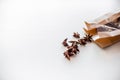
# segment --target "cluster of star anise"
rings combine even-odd
[[[67,38],[62,42],[63,46],[67,48],[68,49],[64,52],[64,56],[69,60],[70,60],[70,57],[77,55],[80,50],[79,49],[79,45],[86,45],[88,41],[89,42],[92,42],[92,35],[88,34],[87,34],[82,38],[80,38],[80,34],[77,32],[76,34],[74,31],[73,36],[74,37],[78,40],[73,41],[67,41],[68,39]],[[67,43],[69,42],[69,44]]]

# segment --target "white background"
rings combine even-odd
[[[70,61],[64,58],[63,53],[65,49],[64,48],[61,44],[62,41],[67,37],[70,39],[75,39],[71,36],[73,32],[78,32],[82,35],[81,36],[85,33],[84,32],[82,28],[85,27],[84,21],[90,21],[106,13],[114,11],[118,11],[120,8],[119,4],[120,4],[119,0],[0,0],[0,80],[120,80],[120,43],[118,43],[108,48],[104,49],[99,48],[96,44],[92,43],[89,44],[84,47],[80,47],[80,54],[79,54]]]

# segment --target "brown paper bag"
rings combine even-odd
[[[93,36],[93,38],[94,42],[102,48],[108,47],[109,46],[115,43],[120,41],[120,12],[114,14],[112,14],[108,16],[108,14],[104,17],[100,19],[99,19],[96,21],[92,23],[85,22],[85,23],[87,27],[83,29],[85,30],[84,31],[88,34],[94,35]]]

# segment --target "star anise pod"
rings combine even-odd
[[[64,52],[64,56],[69,60],[71,59],[69,58],[75,55],[74,51],[73,53],[73,48],[71,48],[69,49]]]
[[[86,45],[86,40],[84,39],[79,39],[78,41],[80,45]]]
[[[64,55],[68,60],[70,60],[69,52],[67,51],[66,52],[65,50]]]
[[[79,42],[77,41],[70,41],[68,42],[73,44],[74,43],[79,44]]]
[[[68,48],[69,52],[71,51],[72,52],[76,52],[74,53],[79,52],[78,45],[74,45],[66,47]]]
[[[72,44],[73,48],[77,51],[79,52],[78,45],[79,44]]]
[[[92,35],[88,34],[84,35],[86,36],[80,39],[80,34],[79,33],[75,33],[72,35],[76,38],[78,38],[78,40],[76,41],[72,40],[74,41],[70,41],[68,42],[72,45],[68,45],[67,40],[67,38],[64,40],[62,44],[68,49],[64,52],[64,55],[69,61],[71,57],[77,55],[79,51],[79,47],[78,49],[79,43],[81,45],[85,45],[88,43],[86,42],[91,42],[92,40]]]
[[[84,38],[84,40],[88,42],[92,42],[92,35],[88,34],[86,34]]]
[[[69,46],[67,42],[67,38],[62,42],[63,46],[67,47],[68,46]]]
[[[73,52],[69,52],[69,56],[71,57],[75,55],[75,53]]]
[[[77,52],[79,52],[79,50],[75,48],[73,48],[72,51],[76,56]]]
[[[69,46],[67,47],[68,51],[68,52],[72,52],[73,46]]]
[[[69,60],[71,59],[69,58],[77,54],[78,51],[79,53],[78,44],[76,42],[75,40],[75,42],[70,45],[72,46],[67,46],[67,50],[64,52],[64,56]]]
[[[80,34],[77,32],[75,33],[74,31],[73,36],[73,37],[78,38],[80,38]]]
[[[118,22],[110,22],[106,24],[105,25],[116,28],[118,28],[119,24],[118,25],[119,17],[117,21]]]

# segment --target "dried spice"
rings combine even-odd
[[[73,37],[78,38],[80,38],[80,34],[77,32],[75,33],[74,31],[73,36]]]
[[[84,38],[84,40],[88,42],[92,42],[92,35],[88,34],[86,34]]]
[[[78,45],[86,45],[88,41],[89,42],[92,42],[92,35],[88,34],[86,34],[85,37],[84,37],[80,39],[80,35],[79,38],[79,39],[75,41],[74,40],[68,41],[71,45],[69,46],[67,42],[67,37],[63,42],[63,44],[66,48],[67,46],[67,49],[64,53],[64,55],[69,61],[71,57],[77,55],[80,50],[79,49]],[[74,33],[76,36],[76,34],[79,35],[77,34],[81,35],[78,33]],[[77,37],[78,39],[78,36]]]
[[[110,22],[106,24],[105,25],[116,28],[117,26],[117,24],[116,26],[114,22]]]
[[[66,51],[65,53],[64,51],[64,55],[69,61],[70,59],[70,57],[68,51]]]
[[[66,51],[64,52],[64,56],[69,60],[71,59],[69,58],[75,55],[79,52],[78,45],[76,43],[72,43],[71,46],[68,46]]]
[[[68,46],[67,39],[67,38],[62,42],[63,46],[66,46],[64,47]]]
[[[77,41],[69,41],[69,43],[74,43],[79,44],[79,42]]]
[[[109,27],[101,26],[97,28],[98,33],[99,32],[103,32],[108,31],[110,32],[115,30],[117,30]]]
[[[86,40],[84,39],[80,39],[77,41],[81,44],[79,45],[86,45]]]
[[[107,26],[115,28],[120,29],[120,17],[118,17],[117,20],[116,20],[112,22],[107,23],[104,25],[108,25]]]

